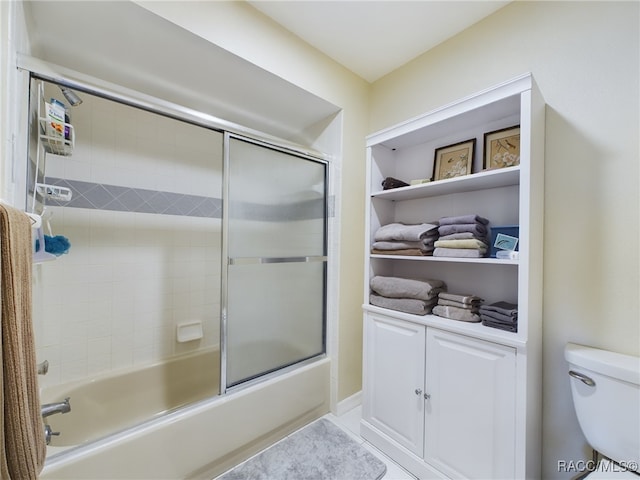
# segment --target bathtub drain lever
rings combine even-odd
[[[54,436],[59,436],[61,432],[53,432],[50,426],[51,425],[45,424],[45,435],[46,445],[50,445],[51,437]]]

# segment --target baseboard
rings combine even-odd
[[[346,413],[356,407],[362,404],[362,391],[359,391],[351,396],[339,402],[338,402],[335,414],[336,416],[340,416]]]

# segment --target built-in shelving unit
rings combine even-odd
[[[527,74],[367,137],[367,194],[365,251],[363,416],[362,435],[420,478],[534,478],[540,475],[540,401],[541,361],[543,180],[544,156],[544,103],[531,75]],[[376,229],[390,223],[436,223],[441,217],[474,214],[487,218],[492,226],[519,225],[519,259],[384,255],[370,253]],[[450,293],[477,295],[487,303],[505,301],[518,304],[518,326],[517,333],[431,315],[415,315],[369,305],[369,279],[379,276],[444,280]],[[382,181],[389,176],[404,181],[431,177],[436,149],[473,138],[477,139],[471,174],[383,191]],[[520,165],[498,169],[484,170],[483,152],[484,134],[520,125]],[[469,405],[455,412],[463,397]]]

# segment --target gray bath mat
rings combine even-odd
[[[327,419],[321,419],[298,431],[222,475],[216,480],[379,480],[386,472],[386,465],[379,460]]]

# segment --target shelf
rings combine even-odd
[[[512,347],[521,348],[526,346],[526,342],[519,337],[519,334],[485,326],[481,323],[466,322],[449,319],[432,314],[422,315],[416,315],[387,309],[364,303],[363,308],[364,311],[415,323],[473,337],[478,339],[495,342]]]
[[[519,264],[519,260],[490,258],[491,257],[477,258],[445,257],[421,256],[381,255],[383,254],[371,254],[370,258],[397,260],[437,262],[455,263],[476,264],[503,265],[513,265],[517,266]]]
[[[380,191],[371,193],[371,197],[376,198],[382,198],[387,200],[398,201],[452,194],[509,186],[518,185],[520,180],[520,166],[514,166],[501,169],[485,171],[464,176],[423,184]]]

